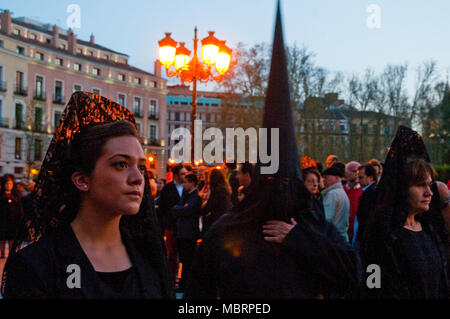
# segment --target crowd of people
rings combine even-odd
[[[222,215],[231,214],[251,191],[255,164],[247,162],[241,164],[227,163],[217,167],[193,166],[189,163],[170,166],[169,180],[159,180],[154,184],[166,186],[158,187],[155,201],[161,229],[164,233],[173,281],[179,291],[185,291],[198,245],[211,227]],[[332,154],[327,157],[325,167],[319,162],[305,155],[300,162],[304,184],[310,195],[310,210],[321,215],[334,226],[343,240],[362,256],[366,229],[377,203],[377,187],[383,172],[383,165],[378,159],[372,159],[366,163],[351,161],[344,163],[338,160],[338,156]],[[441,214],[445,223],[443,233],[450,231],[450,200],[448,188],[444,183],[436,180],[436,173],[430,164],[422,160],[415,160],[407,167],[404,186],[408,188],[408,195],[403,204],[408,211],[402,228],[407,230],[401,239],[407,247],[408,256],[401,256],[407,260],[413,258],[424,258],[404,265],[405,269],[399,269],[405,281],[401,285],[413,285],[421,271],[430,276],[423,279],[423,290],[411,291],[408,297],[435,298],[441,296],[436,282],[437,278],[432,278],[431,273],[435,274],[441,262],[437,248],[430,239],[429,228],[423,231],[420,216],[429,210],[433,194],[438,199]],[[447,240],[445,252],[449,253],[448,236],[438,242]],[[369,296],[366,290],[359,290],[358,295]],[[410,247],[412,239],[418,242],[417,246]],[[419,260],[421,264],[414,265]],[[405,276],[405,271],[411,273]]]
[[[256,163],[227,163],[212,167],[184,164],[171,165],[166,178],[159,178],[148,172],[146,158],[134,116],[128,109],[100,95],[88,92],[74,92],[61,117],[34,186],[15,182],[13,176],[4,176],[1,183],[0,202],[0,247],[4,255],[6,240],[10,246],[2,277],[1,293],[4,298],[149,299],[173,299],[180,290],[186,299],[339,299],[348,298],[449,299],[450,216],[449,189],[437,176],[421,136],[410,128],[400,126],[383,162],[373,159],[366,163],[351,161],[344,163],[333,153],[326,158],[325,165],[307,156],[299,157],[289,90],[289,83],[280,9],[278,5],[262,128],[267,128],[267,140],[278,154],[278,171],[266,175],[263,152]]]
[[[29,195],[33,189],[35,184],[33,181],[16,181],[15,176],[11,174],[6,174],[0,177],[0,258],[2,259],[6,257],[6,244],[7,242],[10,250],[13,246],[16,239],[26,241],[27,239],[26,228],[30,220],[30,197]]]
[[[10,175],[2,178],[0,203],[2,251],[6,239],[10,247],[2,278],[2,296],[8,298],[174,298],[176,290],[184,292],[184,298],[310,298],[373,298],[432,299],[449,297],[449,190],[443,182],[439,182],[420,134],[406,127],[400,127],[383,164],[373,158],[369,163],[341,162],[337,155],[328,155],[324,165],[306,156],[298,160],[297,150],[283,151],[278,174],[262,175],[260,163],[227,163],[212,167],[183,164],[172,165],[165,179],[159,179],[147,170],[145,156],[131,111],[94,93],[76,92],[72,97],[50,145],[32,193],[25,194],[32,185],[17,184]],[[382,273],[367,273],[375,264]]]

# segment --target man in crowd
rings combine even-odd
[[[334,224],[337,229],[339,234],[348,242],[348,235],[347,233],[349,220],[350,202],[343,188],[342,182],[342,177],[344,177],[344,170],[340,166],[334,165],[323,171],[325,189],[322,191],[323,199],[323,204],[327,221]]]
[[[158,218],[165,235],[168,258],[169,263],[174,281],[175,282],[178,266],[178,257],[175,234],[174,235],[175,227],[175,219],[171,211],[173,207],[180,201],[183,196],[183,188],[184,178],[187,171],[181,164],[179,164],[172,167],[173,181],[169,182],[161,191],[159,199],[159,203]]]
[[[231,201],[234,207],[239,203],[238,197],[238,193],[239,183],[237,177],[237,168],[236,163],[232,162],[225,162],[224,168],[225,170],[225,176],[230,185],[232,192],[231,197]]]
[[[246,163],[239,164],[237,176],[237,179],[239,183],[238,196],[238,201],[241,202],[248,194],[250,185],[252,180],[253,170],[253,164],[252,164],[248,162],[244,162]]]
[[[353,246],[358,249],[360,245],[363,238],[363,233],[369,217],[371,209],[372,209],[376,200],[375,196],[376,194],[376,172],[374,167],[370,164],[366,164],[358,167],[358,180],[362,188],[362,194],[360,198],[356,217],[358,225],[356,231],[356,237],[353,242]]]
[[[195,253],[196,247],[196,243],[200,233],[199,226],[200,209],[201,207],[202,201],[198,194],[197,186],[198,180],[194,173],[190,173],[185,176],[183,186],[185,192],[181,200],[171,209],[176,221],[175,234],[178,252],[182,266],[182,273],[180,281],[180,288],[183,292],[187,281],[191,266]]]
[[[355,217],[357,212],[359,199],[362,193],[362,189],[358,181],[358,169],[361,164],[355,161],[351,161],[346,164],[345,169],[345,174],[347,182],[344,186],[344,189],[349,199],[350,205],[349,225],[348,232],[349,240],[351,243],[353,236],[353,229]]]
[[[376,182],[378,183],[379,179],[380,180],[383,170],[381,162],[379,161],[375,158],[369,160],[368,164],[372,165],[374,168],[376,172]]]

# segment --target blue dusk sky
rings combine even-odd
[[[339,0],[282,0],[282,9],[285,41],[289,44],[305,45],[308,49],[316,53],[316,64],[332,71],[341,71],[346,75],[361,73],[369,66],[379,73],[388,62],[394,64],[407,62],[409,66],[408,91],[414,88],[414,71],[422,61],[433,59],[437,61],[441,80],[450,72],[450,1],[446,0]],[[206,36],[209,30],[215,31],[218,38],[224,40],[232,47],[241,42],[249,46],[261,42],[272,43],[276,0],[190,0],[130,0],[126,1],[110,0],[39,0],[0,0],[0,9],[9,9],[15,18],[24,16],[47,23],[56,24],[66,29],[68,15],[67,9],[70,4],[77,4],[81,10],[81,26],[74,30],[79,39],[87,40],[92,32],[97,43],[130,56],[129,63],[152,73],[153,63],[157,56],[157,41],[164,37],[164,32],[172,32],[172,37],[177,41],[184,41],[191,50],[195,26],[197,25],[200,39]],[[374,21],[379,23],[376,28],[371,27]],[[374,4],[377,12],[371,10]]]

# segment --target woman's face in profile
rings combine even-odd
[[[140,143],[137,138],[130,136],[122,136],[109,139],[103,147],[103,152],[97,161],[94,170],[89,178],[89,188],[86,196],[95,204],[115,214],[120,214],[131,215],[136,214],[139,210],[143,196],[145,184],[144,177],[146,166],[146,161],[144,153]]]
[[[424,212],[429,210],[429,207],[433,194],[431,190],[431,186],[433,182],[431,176],[430,178],[429,174],[427,180],[421,184],[417,185],[410,186],[408,190],[408,199],[411,212],[420,213]]]

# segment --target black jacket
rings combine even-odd
[[[404,251],[398,236],[398,232],[402,229],[398,228],[390,234],[387,240],[382,243],[382,249],[376,249],[376,259],[370,260],[363,253],[363,266],[366,267],[370,264],[376,264],[380,266],[381,272],[381,287],[369,289],[365,283],[367,278],[370,274],[365,274],[361,284],[361,297],[367,299],[414,299],[423,298],[417,296],[411,288],[415,283],[410,281],[413,279],[408,277],[404,269],[408,269],[408,263],[404,257]],[[439,250],[442,270],[440,277],[439,295],[438,299],[448,299],[450,288],[449,284],[447,259],[444,244],[436,233],[431,225],[422,225],[424,231],[429,234]]]
[[[278,299],[291,298],[316,298],[321,294],[327,297],[341,297],[350,295],[359,285],[361,273],[361,266],[358,254],[339,236],[335,227],[329,223],[319,214],[306,218],[297,224],[288,234],[282,244],[270,243],[264,240],[262,225],[253,222],[234,224],[231,214],[225,214],[217,221],[206,235],[199,248],[192,270],[185,297],[189,299],[216,298],[226,299],[239,298],[247,299],[274,298]]]
[[[219,188],[212,190],[209,198],[205,206],[201,208],[201,214],[204,218],[203,221],[202,234],[205,234],[209,230],[213,223],[217,221],[222,215],[228,212],[232,209],[232,205],[231,201],[230,196],[225,188]]]
[[[181,199],[175,185],[174,180],[166,185],[164,187],[161,191],[158,202],[158,217],[160,225],[164,229],[175,230],[175,218],[171,211],[172,207],[176,205]],[[184,189],[182,195],[184,195],[185,193]]]
[[[376,183],[373,183],[363,192],[359,199],[358,209],[356,214],[358,222],[358,227],[356,238],[361,244],[363,238],[363,234],[372,210],[375,208],[376,200]]]
[[[199,224],[200,210],[202,201],[198,194],[198,192],[196,189],[189,193],[184,193],[183,198],[179,202],[179,203],[172,208],[172,213],[176,220],[175,235],[177,239],[197,239],[199,236]]]
[[[20,198],[18,196],[14,195],[10,197],[4,194],[0,194],[0,240],[13,240],[20,239],[23,229],[23,210]]]
[[[61,298],[66,299],[108,299],[117,297],[100,278],[82,249],[71,227],[65,226],[49,232],[36,242],[22,249],[8,259],[5,267],[7,271],[4,289],[4,298],[18,298],[22,299],[29,298],[35,299],[46,298],[57,299]],[[131,290],[141,298],[171,298],[162,293],[160,278],[157,271],[143,258],[136,248],[130,235],[125,231],[121,231],[123,241],[137,274],[138,281],[133,284],[127,283],[127,290]],[[67,284],[68,276],[72,274],[67,269],[72,264],[79,265],[81,272],[81,288],[69,288]]]
[[[237,178],[237,171],[235,168],[230,174],[228,181],[230,186],[232,190],[231,199],[231,201],[234,207],[236,207],[239,203],[238,198],[238,194],[239,182]]]

